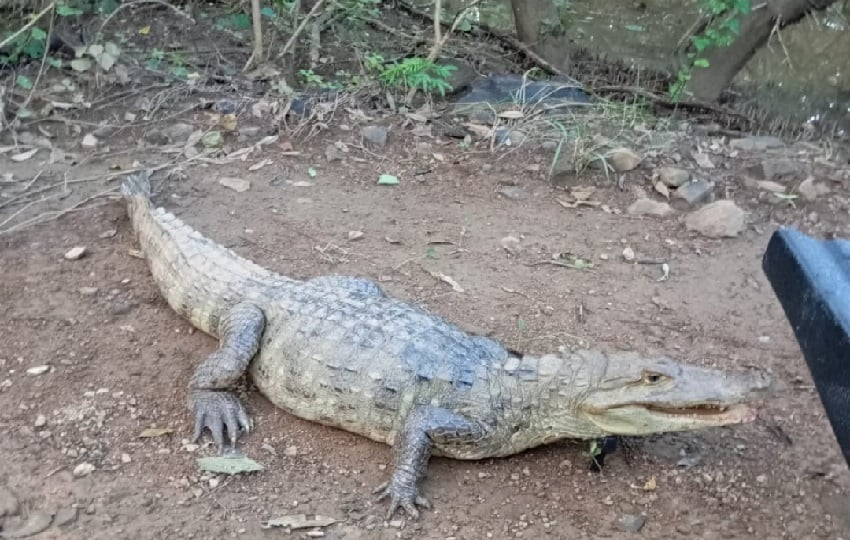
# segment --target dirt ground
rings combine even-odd
[[[608,350],[629,349],[734,369],[755,366],[767,368],[786,386],[778,398],[767,403],[755,424],[637,439],[610,456],[602,473],[589,473],[585,445],[567,441],[496,461],[464,462],[433,458],[423,488],[436,507],[417,520],[385,520],[386,505],[373,503],[371,490],[389,475],[391,449],[348,433],[301,421],[277,410],[248,385],[245,395],[257,429],[242,441],[244,451],[266,466],[263,472],[231,477],[200,473],[195,458],[215,454],[207,438],[199,449],[187,444],[192,422],[185,405],[187,378],[204,355],[216,349],[216,341],[192,329],[161,300],[143,261],[131,254],[135,246],[123,206],[115,201],[2,237],[0,424],[3,465],[0,480],[20,509],[3,521],[4,531],[14,531],[30,518],[61,512],[68,522],[39,534],[37,538],[261,538],[289,536],[283,531],[262,529],[263,520],[289,514],[320,514],[340,521],[322,529],[325,538],[621,538],[635,535],[623,531],[622,516],[645,516],[642,536],[662,538],[847,538],[850,533],[850,478],[788,324],[760,268],[760,259],[773,229],[787,223],[817,235],[848,234],[848,183],[840,167],[832,170],[832,193],[810,203],[774,203],[756,188],[745,188],[740,171],[763,154],[740,155],[716,174],[718,197],[726,193],[749,212],[746,230],[737,238],[713,240],[685,231],[681,212],[662,218],[632,216],[623,211],[647,184],[653,159],[628,175],[623,191],[609,184],[598,187],[593,197],[607,207],[566,208],[557,202],[567,194],[545,181],[546,155],[520,149],[510,153],[461,148],[453,138],[416,138],[396,123],[388,145],[327,162],[324,149],[336,140],[359,144],[359,132],[340,121],[287,156],[276,145],[242,163],[186,165],[184,179],[156,175],[157,200],[204,234],[267,267],[298,278],[339,272],[378,280],[390,294],[415,301],[448,318],[527,350],[544,351],[579,342]],[[156,161],[150,154],[103,152],[75,175]],[[537,263],[567,251],[593,261],[593,268],[582,270]],[[620,255],[626,246],[642,258],[668,261],[671,277],[663,282],[659,265],[626,263]],[[238,193],[218,183],[226,175],[251,181],[250,189]],[[23,177],[40,164],[6,162],[8,169]],[[88,248],[81,260],[66,260],[62,254],[75,245]],[[174,430],[151,439],[138,436],[149,426]],[[381,173],[397,174],[399,186],[376,185]],[[451,276],[464,291],[458,292],[430,272]],[[321,534],[308,529],[290,533],[299,539]],[[249,172],[250,163],[271,159],[266,167]],[[48,364],[49,371],[35,375],[26,370]],[[506,184],[516,188],[508,198],[498,193]],[[505,249],[508,235],[518,240]],[[781,154],[798,156],[789,146]]]
[[[850,539],[850,477],[790,327],[761,269],[761,256],[774,229],[787,224],[820,237],[850,236],[850,166],[825,145],[797,144],[762,152],[731,151],[728,139],[678,131],[670,143],[654,149],[637,148],[646,158],[623,177],[623,189],[596,172],[576,179],[579,186],[595,186],[590,205],[570,207],[570,190],[552,186],[545,178],[553,153],[536,145],[490,150],[482,140],[469,144],[428,131],[404,116],[340,108],[319,130],[257,146],[245,159],[189,160],[183,146],[192,129],[209,129],[210,110],[198,110],[198,94],[171,91],[167,121],[144,123],[141,88],[129,88],[109,111],[98,102],[74,121],[28,126],[30,137],[1,143],[51,147],[19,162],[0,151],[0,230],[46,208],[66,208],[119,183],[104,176],[140,166],[164,166],[154,177],[156,200],[202,233],[266,267],[299,279],[337,272],[378,280],[390,295],[414,301],[455,322],[529,352],[550,352],[565,344],[665,354],[683,361],[732,369],[766,368],[785,386],[778,397],[766,403],[757,422],[734,427],[633,439],[606,459],[602,473],[588,471],[587,443],[565,441],[504,459],[467,462],[433,458],[422,488],[435,507],[413,522],[400,513],[386,521],[386,503],[375,503],[371,491],[389,476],[391,449],[345,432],[302,421],[276,409],[246,382],[243,394],[257,429],[241,441],[243,451],[264,465],[264,471],[231,477],[200,472],[195,459],[216,453],[206,437],[199,448],[188,443],[193,423],[186,406],[186,385],[195,366],[218,345],[213,339],[193,329],[165,304],[136,248],[122,203],[104,199],[41,224],[0,235],[0,524],[3,537],[28,526],[34,538],[403,538],[677,538]],[[747,212],[745,230],[735,238],[711,239],[685,229],[686,207],[664,217],[631,215],[626,209],[639,197],[664,200],[651,186],[656,166],[678,164],[716,182],[715,197],[731,199]],[[832,190],[812,201],[782,198],[749,179],[747,171],[767,158],[785,158],[803,167],[797,183],[810,174]],[[247,148],[278,130],[270,115],[253,115],[248,102],[238,108],[239,134],[226,135],[229,152]],[[264,530],[263,521],[291,514],[318,514],[338,521],[316,530]],[[24,190],[64,184],[71,189],[56,200],[9,202]],[[363,125],[392,126],[386,146],[364,144],[359,131]],[[141,130],[100,130],[99,120],[127,119],[131,111]],[[581,269],[548,264],[564,252],[592,262],[594,267]],[[670,278],[662,281],[661,265],[625,261],[626,247],[641,261],[667,262]],[[243,192],[221,184],[227,176],[251,183]],[[86,246],[84,257],[70,261],[63,256],[73,246]],[[377,185],[381,173],[398,176],[399,185]],[[83,135],[96,130],[100,143],[84,148]],[[159,436],[139,437],[151,427],[162,429]],[[624,530],[645,519],[638,534]],[[435,276],[448,275],[458,287]]]

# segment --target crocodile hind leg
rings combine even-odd
[[[484,437],[486,432],[481,426],[468,420],[464,417],[445,409],[431,406],[419,406],[411,411],[405,420],[402,429],[397,436],[394,446],[395,466],[391,479],[375,489],[373,493],[379,493],[378,501],[391,497],[387,518],[388,520],[400,506],[411,518],[417,518],[419,513],[416,507],[430,508],[430,502],[420,494],[417,484],[424,473],[433,447],[469,444]]]
[[[265,315],[256,305],[243,303],[231,308],[219,323],[220,348],[208,356],[197,368],[189,384],[189,406],[195,417],[193,441],[199,440],[204,430],[209,429],[216,444],[220,450],[224,450],[224,431],[227,431],[231,448],[235,447],[236,440],[240,429],[250,430],[250,420],[240,399],[228,390],[241,376],[258,350],[265,324]]]

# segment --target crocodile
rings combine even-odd
[[[253,429],[251,418],[232,389],[246,373],[269,402],[297,417],[364,436],[392,447],[394,464],[389,477],[372,492],[376,501],[389,499],[388,519],[398,510],[415,519],[432,505],[418,488],[431,455],[466,460],[503,457],[563,439],[590,440],[608,436],[632,436],[715,427],[753,421],[757,415],[756,401],[771,395],[775,380],[766,372],[757,370],[735,373],[677,362],[667,356],[645,357],[633,352],[606,352],[589,348],[542,354],[519,354],[487,336],[471,333],[416,304],[387,296],[377,283],[357,276],[323,275],[300,281],[268,270],[204,236],[170,212],[153,205],[148,172],[126,175],[121,190],[136,242],[164,299],[175,312],[201,331],[219,340],[219,347],[200,362],[188,382],[187,404],[194,417],[193,441],[197,442],[208,429],[220,453],[234,451],[239,436]]]

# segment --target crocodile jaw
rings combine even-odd
[[[670,408],[651,404],[634,404],[609,408],[602,411],[584,411],[588,419],[600,429],[611,434],[636,436],[666,432],[689,431],[750,422],[755,420],[757,416],[756,409],[745,404],[735,404],[727,406],[718,406],[709,404]]]

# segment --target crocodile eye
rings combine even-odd
[[[645,372],[643,375],[643,381],[648,384],[656,384],[664,380],[665,376],[661,374],[654,372]]]

